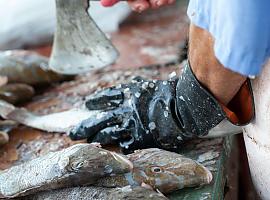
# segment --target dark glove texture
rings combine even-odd
[[[86,102],[86,107],[90,110],[99,110],[102,112],[94,118],[90,118],[84,121],[70,132],[70,137],[74,140],[88,138],[88,142],[99,142],[103,144],[119,143],[123,148],[132,150],[139,148],[156,147],[161,145],[157,142],[163,138],[157,138],[158,135],[163,135],[170,138],[171,133],[180,131],[176,118],[175,109],[175,90],[178,79],[168,80],[169,81],[154,80],[148,81],[138,77],[131,82],[131,83],[110,88],[101,91],[91,96]],[[171,146],[174,144],[168,144]]]
[[[180,148],[185,141],[198,136],[206,135],[210,129],[214,127],[223,120],[226,116],[216,99],[202,87],[193,74],[188,63],[180,77],[165,81],[159,80],[145,80],[139,77],[135,79],[130,83],[116,87],[108,88],[91,95],[86,102],[86,107],[90,110],[99,110],[101,113],[82,122],[69,133],[70,137],[75,140],[87,138],[89,142],[98,142],[102,144],[118,144],[125,149],[130,150],[141,148],[157,147],[165,149],[175,150]]]

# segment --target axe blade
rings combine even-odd
[[[89,4],[89,0],[56,0],[57,21],[57,25],[55,33],[52,54],[50,58],[49,66],[52,70],[62,74],[79,74],[104,67],[115,62],[119,55],[119,53],[113,45],[107,38],[103,32],[99,29],[88,13]]]

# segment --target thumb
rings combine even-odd
[[[110,7],[117,3],[119,0],[101,0],[101,2],[102,6],[106,7]]]

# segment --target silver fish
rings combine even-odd
[[[40,55],[34,52],[21,50],[13,50],[11,51],[5,51],[0,53],[0,73],[2,77],[7,77],[9,83],[23,83],[31,85],[38,85],[51,84],[52,82],[56,82],[67,79],[67,76],[60,75],[48,70],[48,58]]]
[[[61,151],[48,154],[17,166],[14,166],[0,173],[0,198],[10,198],[22,196],[35,193],[41,191],[66,187],[90,184],[92,184],[96,182],[98,178],[115,174],[124,173],[129,172],[133,167],[132,163],[121,155],[97,147],[92,144],[77,144]]]
[[[29,111],[24,108],[20,108],[16,107],[9,103],[3,100],[0,100],[0,116],[5,119],[12,120],[27,126],[41,130],[49,132],[67,132],[73,127],[80,123],[81,121],[86,119],[92,116],[96,116],[101,113],[97,111],[90,111],[86,109],[74,109],[62,112],[45,115],[38,115],[33,113]]]
[[[136,199],[145,200],[169,200],[165,196],[150,189],[145,188],[137,186],[138,187],[132,187],[128,186],[121,188],[108,188],[92,186],[86,187],[80,187],[60,189],[61,190],[47,191],[43,192],[33,195],[22,198],[21,200],[45,200],[43,199],[56,200],[62,199],[67,200],[118,200],[122,199],[129,200],[138,200]]]

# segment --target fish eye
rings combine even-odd
[[[163,171],[162,170],[160,167],[153,167],[152,166],[151,171],[155,173],[159,173]]]

